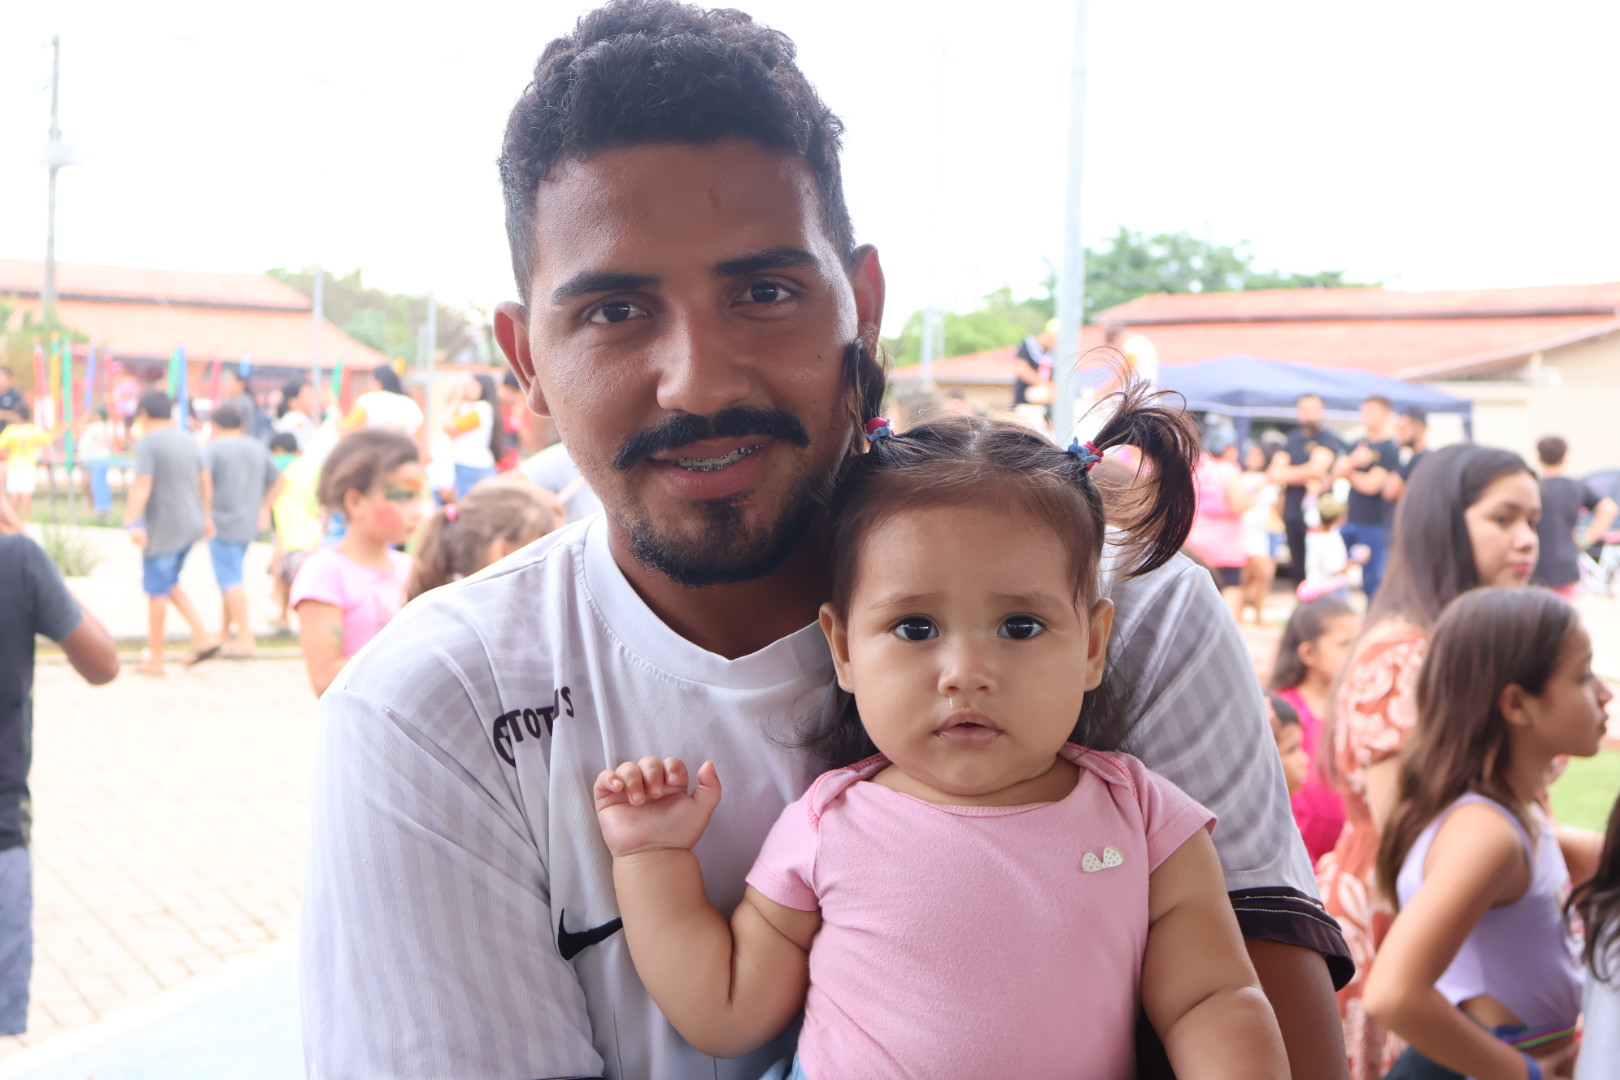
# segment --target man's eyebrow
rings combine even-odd
[[[660,282],[656,276],[607,271],[584,271],[564,281],[552,292],[550,300],[553,305],[559,305],[577,297],[600,293],[641,290],[655,286]]]
[[[790,246],[780,246],[719,263],[713,268],[716,278],[727,278],[765,271],[817,266],[816,258],[808,251]]]

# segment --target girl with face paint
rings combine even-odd
[[[314,551],[300,567],[291,590],[291,605],[298,615],[300,638],[311,683],[317,695],[322,694],[346,664],[404,604],[412,558],[395,548],[410,539],[421,521],[424,475],[416,445],[403,435],[379,430],[363,430],[348,435],[333,449],[322,469],[317,494],[324,510],[345,515],[346,531],[340,543]]]

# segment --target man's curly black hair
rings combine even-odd
[[[533,78],[510,113],[499,161],[505,204],[505,218],[519,295],[527,302],[533,270],[533,221],[538,188],[561,162],[581,160],[600,150],[657,142],[706,143],[735,136],[804,157],[818,183],[824,228],[847,263],[854,250],[853,229],[843,195],[839,157],[842,126],[794,63],[795,46],[786,35],[755,23],[746,13],[728,9],[707,10],[671,0],[613,0],[581,18],[572,34],[552,41],[536,64]]]

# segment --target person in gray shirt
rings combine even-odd
[[[136,670],[146,675],[163,675],[164,622],[168,603],[172,603],[188,624],[192,637],[192,650],[185,662],[189,665],[219,654],[219,640],[206,629],[188,595],[179,585],[180,571],[190,547],[200,539],[213,537],[214,529],[209,513],[208,476],[202,469],[199,452],[190,435],[173,421],[169,397],[161,390],[149,390],[140,397],[136,415],[146,432],[135,448],[136,476],[128,492],[124,522],[129,537],[143,552],[143,586],[148,599],[149,656]]]
[[[243,561],[249,544],[270,526],[270,507],[279,492],[280,478],[265,444],[243,433],[244,417],[232,403],[220,405],[212,416],[212,439],[202,454],[202,466],[211,495],[210,510],[216,533],[208,544],[215,576],[223,598],[221,637],[227,640],[225,654],[234,658],[254,655],[257,644],[249,624],[247,594],[243,577]]]

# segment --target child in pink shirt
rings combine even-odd
[[[404,606],[412,558],[392,548],[409,540],[421,520],[424,476],[417,445],[401,434],[377,429],[366,429],[346,435],[331,451],[321,469],[317,495],[323,509],[344,515],[346,528],[343,539],[336,545],[318,548],[302,562],[290,590],[290,606],[298,613],[301,644],[312,689],[322,695],[344,666]]]
[[[1149,388],[1133,384],[1095,442],[1060,450],[1021,426],[952,417],[897,435],[873,420],[870,450],[847,461],[829,509],[833,599],[820,610],[840,684],[854,699],[827,729],[808,733],[809,745],[834,767],[782,813],[748,878],[748,891],[729,921],[707,901],[694,847],[720,800],[720,780],[708,762],[692,778],[681,760],[646,758],[601,773],[594,788],[630,953],[646,988],[684,1038],[711,1056],[737,1056],[767,1043],[804,1011],[796,1058],[774,1074],[828,1080],[857,1077],[1133,1077],[1135,1018],[1144,1008],[1181,1079],[1287,1077],[1288,1069],[1276,1021],[1247,958],[1213,847],[1210,812],[1118,748],[1130,725],[1097,689],[1102,680],[1113,606],[1097,596],[1104,507],[1089,474],[1102,449],[1128,443],[1143,450],[1157,496],[1128,532],[1132,575],[1158,567],[1178,550],[1193,514],[1195,437],[1184,413],[1159,407]]]

